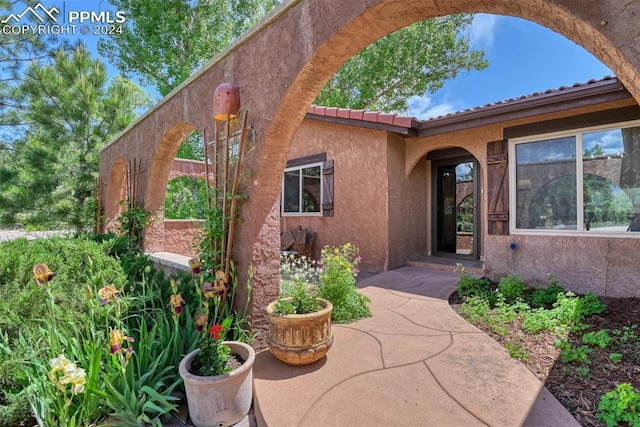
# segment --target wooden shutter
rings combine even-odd
[[[509,235],[509,210],[508,169],[508,140],[492,142],[487,144],[487,164],[488,186],[488,235]]]
[[[334,216],[334,160],[327,160],[322,163],[323,184],[322,203],[322,213],[324,217],[330,217]]]

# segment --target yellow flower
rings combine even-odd
[[[49,379],[62,391],[66,391],[66,385],[71,385],[71,390],[74,395],[76,395],[83,392],[86,381],[86,375],[85,370],[76,366],[76,364],[68,360],[63,354],[51,360],[49,362],[52,369],[48,372]],[[63,372],[63,375],[59,377],[55,374],[59,372]]]
[[[117,295],[121,293],[123,291],[121,290],[117,290],[114,286],[110,285],[108,285],[98,290],[98,295],[102,298],[101,303],[103,305],[107,304],[108,301],[115,301],[117,297]]]
[[[45,285],[52,280],[55,274],[51,271],[47,265],[42,263],[34,266],[33,271],[37,285]]]
[[[114,354],[121,353],[123,350],[122,345],[125,340],[133,343],[134,339],[125,335],[121,330],[117,329],[113,329],[110,333],[110,354]]]
[[[188,261],[189,262],[190,270],[191,274],[196,275],[200,274],[202,265],[200,261],[197,259],[193,258]]]
[[[67,359],[65,355],[61,355],[49,361],[49,363],[53,372],[60,371],[64,371],[66,368],[71,362]]]
[[[202,332],[208,320],[208,316],[205,314],[199,314],[196,319],[196,328],[198,332]]]
[[[180,294],[173,294],[170,299],[170,303],[172,307],[174,314],[181,314],[183,310],[182,305],[183,307],[184,301]]]
[[[60,379],[61,384],[71,384],[71,390],[74,395],[81,393],[84,389],[86,378],[85,370],[81,368],[77,368],[76,364],[70,363],[64,371],[64,375]]]

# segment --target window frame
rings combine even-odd
[[[575,128],[567,130],[525,136],[508,139],[508,159],[509,193],[509,233],[515,235],[572,236],[610,238],[640,238],[640,232],[614,231],[607,232],[584,230],[584,203],[583,134],[587,133],[640,126],[640,120],[626,121],[588,127]],[[517,210],[516,148],[517,144],[539,142],[564,137],[575,137],[576,156],[575,160],[576,170],[576,203],[577,209],[576,215],[577,230],[565,230],[516,228]]]
[[[310,163],[284,168],[281,190],[281,195],[280,212],[281,216],[290,217],[306,216],[309,217],[323,216],[324,184],[323,161]],[[302,212],[303,195],[304,191],[302,170],[314,167],[320,167],[320,189],[319,212]],[[300,188],[299,211],[295,212],[285,212],[284,209],[285,185],[285,181],[284,177],[287,172],[295,171],[300,170]]]

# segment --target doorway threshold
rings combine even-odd
[[[406,266],[444,271],[455,271],[457,264],[462,264],[469,273],[481,276],[485,274],[482,261],[478,260],[472,260],[456,258],[432,256],[421,256],[406,262]]]

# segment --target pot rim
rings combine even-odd
[[[317,297],[316,298],[323,308],[320,310],[314,312],[303,314],[290,314],[282,315],[274,313],[274,308],[277,303],[280,299],[274,301],[269,304],[266,308],[266,313],[270,316],[281,318],[285,318],[302,319],[312,317],[317,317],[322,316],[332,311],[333,307],[332,303],[328,300]],[[289,300],[292,298],[284,298],[284,300]]]
[[[190,373],[188,369],[196,355],[200,352],[200,348],[196,349],[184,356],[179,365],[179,373],[184,380],[190,379],[188,380],[195,382],[218,382],[230,379],[244,375],[248,370],[252,369],[255,359],[255,350],[248,344],[238,341],[223,341],[222,344],[224,344],[231,348],[231,352],[240,354],[244,358],[245,354],[241,354],[237,351],[234,351],[234,347],[244,349],[247,354],[245,361],[241,366],[229,372],[215,376],[201,376]]]

